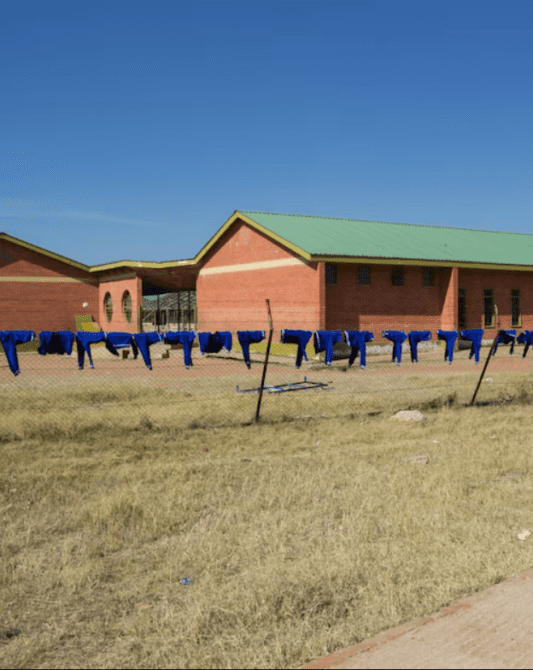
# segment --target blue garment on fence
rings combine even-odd
[[[124,332],[109,332],[107,336],[105,344],[107,349],[115,356],[119,355],[118,349],[131,347],[134,359],[137,359],[138,355],[138,349],[133,334]]]
[[[40,340],[40,344],[38,351],[41,355],[52,354],[63,354],[70,355],[72,352],[73,344],[75,340],[75,334],[70,331],[41,331],[39,335]]]
[[[469,355],[470,360],[475,354],[475,363],[478,364],[480,357],[480,351],[484,329],[465,329],[467,330],[462,330],[460,335],[463,340],[472,341],[471,349]]]
[[[428,341],[431,339],[432,335],[431,331],[410,331],[409,335],[409,339],[411,358],[411,362],[418,362],[418,343],[422,341]]]
[[[398,367],[401,363],[402,349],[402,344],[407,338],[407,334],[403,331],[390,330],[382,331],[382,337],[383,337],[393,342],[392,361],[394,362],[396,359]]]
[[[360,355],[360,365],[361,369],[364,369],[366,365],[366,343],[374,339],[374,334],[369,331],[364,331],[350,330],[345,332],[345,338],[346,342],[351,348],[351,353],[349,359],[348,366],[351,366],[354,362],[358,355]]]
[[[17,345],[32,341],[35,337],[35,332],[28,330],[7,330],[5,331],[0,331],[0,342],[2,343],[11,372],[16,376],[20,373],[16,348]]]
[[[327,331],[317,330],[314,335],[314,343],[315,353],[325,351],[325,363],[330,366],[333,359],[333,346],[335,343],[342,342],[342,336],[340,330],[333,330]]]
[[[453,354],[454,346],[458,336],[458,330],[449,331],[439,330],[437,332],[438,340],[444,340],[446,343],[444,358],[445,362],[447,359],[450,365],[453,360]]]
[[[198,334],[199,341],[200,353],[203,355],[207,353],[219,353],[224,347],[229,354],[232,348],[232,334],[228,331],[224,331],[220,332],[218,331],[214,333],[208,332],[202,332]]]
[[[192,357],[191,355],[192,345],[196,335],[195,331],[172,331],[164,334],[164,342],[168,344],[181,344],[183,347],[185,369],[189,369],[192,365]]]
[[[515,328],[510,330],[500,330],[497,337],[493,347],[492,353],[493,357],[496,354],[499,344],[510,344],[510,354],[514,353],[513,352],[516,339],[516,332]]]
[[[237,331],[237,335],[242,351],[245,362],[249,369],[251,365],[249,350],[250,344],[259,342],[263,340],[266,336],[264,331],[256,330],[258,331]]]
[[[533,343],[533,331],[525,330],[518,336],[516,341],[521,344],[525,344],[525,346],[522,357],[525,358],[529,348]]]
[[[152,332],[134,333],[134,340],[142,356],[145,363],[149,370],[152,370],[151,358],[149,348],[152,344],[162,341],[163,335],[154,331]]]
[[[80,331],[76,331],[76,341],[78,357],[78,366],[81,371],[84,367],[84,358],[86,352],[92,370],[94,367],[91,354],[90,346],[92,343],[105,342],[107,334],[103,331],[96,332]]]
[[[312,331],[284,329],[281,332],[281,343],[292,344],[297,344],[298,346],[295,367],[300,368],[303,358],[308,363],[308,358],[306,352],[307,345],[312,335]]]

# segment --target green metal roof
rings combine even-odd
[[[238,210],[242,214],[288,242],[313,256],[354,257],[382,258],[512,265],[533,265],[533,235],[410,224],[257,212]]]

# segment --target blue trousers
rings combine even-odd
[[[325,351],[325,363],[330,366],[333,359],[333,346],[335,343],[342,342],[342,336],[340,330],[333,330],[327,331],[317,330],[314,335],[314,343],[315,353]]]
[[[134,334],[134,340],[142,356],[145,363],[149,370],[152,370],[152,367],[149,347],[156,342],[162,341],[163,335],[154,331],[152,332],[146,332]]]
[[[458,336],[458,331],[454,330],[452,331],[444,331],[439,329],[437,332],[438,340],[444,340],[446,343],[444,358],[445,362],[447,359],[450,365],[453,360],[453,352],[454,346]]]
[[[138,349],[134,337],[132,333],[118,332],[111,332],[107,334],[106,343],[106,348],[114,355],[119,356],[117,349],[122,348],[131,347],[134,358],[137,359],[138,355]]]
[[[525,344],[525,346],[522,357],[525,358],[529,348],[533,343],[533,331],[525,330],[518,336],[516,341],[521,344]]]
[[[181,344],[183,347],[185,369],[189,369],[192,365],[192,358],[191,353],[192,349],[192,345],[196,335],[195,331],[172,331],[164,334],[164,342],[168,344]]]
[[[306,347],[312,335],[312,331],[283,329],[281,332],[281,343],[296,344],[298,345],[295,367],[300,368],[303,358],[308,363],[308,358],[306,354]]]
[[[409,335],[409,339],[411,358],[411,362],[418,362],[418,353],[417,346],[420,341],[429,341],[432,336],[431,331],[410,331]]]
[[[500,330],[493,347],[492,353],[493,357],[496,354],[499,344],[510,344],[510,354],[513,354],[516,337],[516,328],[511,330]]]
[[[345,331],[345,341],[351,348],[351,352],[348,364],[348,366],[351,366],[360,354],[360,365],[361,369],[364,369],[366,365],[366,343],[374,339],[374,334],[369,331],[363,331],[351,330],[349,331]]]
[[[35,337],[35,332],[28,330],[8,330],[6,331],[0,331],[0,342],[2,343],[11,372],[16,376],[20,373],[16,348],[17,345],[32,341]]]
[[[78,357],[78,366],[81,371],[84,367],[84,357],[86,353],[92,370],[94,367],[91,354],[90,346],[92,343],[105,342],[107,334],[104,331],[96,332],[76,331],[76,341]]]
[[[75,340],[75,335],[70,331],[41,331],[39,335],[40,340],[40,344],[38,351],[41,355],[52,354],[63,354],[70,355],[72,352],[73,344]]]
[[[232,334],[228,331],[224,331],[220,332],[218,331],[214,333],[208,332],[202,332],[198,334],[199,341],[200,353],[203,355],[207,353],[219,353],[224,347],[229,354],[232,348]]]
[[[470,360],[475,354],[475,363],[478,364],[480,357],[480,351],[484,329],[468,329],[461,331],[461,339],[473,342],[472,343],[469,358]]]
[[[382,331],[382,337],[383,337],[393,342],[392,361],[394,362],[396,359],[398,367],[401,363],[402,351],[402,346],[403,342],[407,339],[407,334],[403,331],[390,330]]]
[[[256,330],[258,331],[237,331],[237,335],[242,351],[245,362],[249,369],[251,365],[249,350],[250,344],[255,343],[262,341],[265,337],[265,331]]]

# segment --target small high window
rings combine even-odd
[[[511,327],[521,327],[521,306],[520,289],[512,289],[511,292]]]
[[[359,266],[358,271],[358,284],[364,286],[370,285],[371,279],[371,271],[369,266]]]
[[[111,295],[108,291],[105,295],[104,300],[104,310],[107,321],[110,322],[112,318],[113,312],[112,300]]]
[[[404,268],[400,266],[401,267],[394,267],[391,272],[391,281],[393,286],[404,286]]]
[[[424,268],[423,273],[422,281],[422,285],[426,287],[433,287],[435,284],[435,268]]]
[[[494,289],[484,289],[484,328],[493,328],[495,320],[494,299]]]
[[[326,284],[337,284],[337,266],[334,264],[326,264],[326,270],[325,268],[326,278]]]
[[[123,295],[122,300],[122,308],[124,317],[127,322],[131,322],[132,318],[132,301],[131,294],[126,290]]]

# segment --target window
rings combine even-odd
[[[108,291],[105,295],[104,300],[104,309],[106,318],[108,322],[110,322],[112,318],[113,310],[111,294]]]
[[[493,328],[495,319],[494,308],[494,289],[484,289],[484,328]]]
[[[467,327],[466,310],[466,290],[463,288],[459,288],[458,293],[458,328],[463,329]]]
[[[361,285],[366,286],[370,285],[371,277],[371,271],[369,266],[359,266],[358,271],[358,284]]]
[[[394,267],[391,272],[391,281],[393,286],[404,286],[404,267]]]
[[[124,317],[127,322],[131,322],[132,318],[132,299],[129,291],[124,291],[122,299],[122,308]]]
[[[422,281],[422,285],[426,287],[433,287],[435,284],[435,268],[424,268],[423,273]]]
[[[336,284],[337,282],[337,266],[334,264],[326,264],[326,284]]]
[[[521,308],[520,289],[512,289],[511,292],[511,327],[521,327]]]

